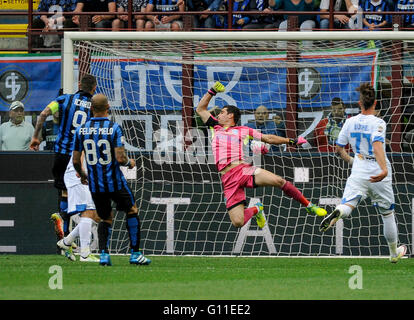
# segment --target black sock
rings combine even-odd
[[[109,253],[108,247],[109,237],[109,233],[110,235],[109,229],[111,228],[111,224],[103,221],[98,224],[98,230],[97,228],[98,233],[99,251],[101,253],[103,251],[107,253]]]

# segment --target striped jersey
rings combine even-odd
[[[414,12],[414,2],[411,0],[398,0],[396,4],[396,9],[397,11]],[[414,15],[403,15],[403,22],[405,25],[409,25],[414,24]]]
[[[120,165],[116,159],[115,154],[115,148],[120,147],[124,147],[124,137],[122,129],[118,124],[104,117],[102,118],[92,118],[83,125],[76,129],[74,141],[74,150],[80,152],[84,151],[88,174],[89,186],[92,193],[115,192],[127,187],[127,182],[120,168]]]
[[[226,128],[219,125],[217,120],[211,115],[205,124],[210,127],[213,132],[212,142],[211,143],[215,161],[218,171],[220,171],[233,162],[245,160],[243,149],[243,146],[245,139],[252,139],[261,140],[263,134],[254,129],[244,126],[234,126]]]
[[[363,5],[364,17],[367,21],[368,23],[377,25],[381,23],[386,20],[389,23],[391,23],[391,17],[390,15],[374,14],[377,12],[385,12],[390,11],[388,1],[384,0],[374,1],[370,0],[366,0]]]
[[[159,12],[172,12],[179,11],[179,5],[178,7],[179,0],[149,0],[148,4],[150,4],[154,5],[154,11]]]
[[[72,151],[75,129],[90,119],[90,108],[92,95],[83,91],[79,91],[74,94],[65,94],[58,97],[50,105],[54,103],[58,103],[59,119],[59,130],[55,142],[54,151],[58,153],[70,155]]]

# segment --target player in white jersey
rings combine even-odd
[[[361,113],[346,120],[340,132],[336,143],[337,152],[342,159],[352,165],[351,175],[348,177],[341,202],[332,213],[326,216],[321,223],[320,229],[323,233],[330,228],[340,219],[348,217],[360,201],[370,197],[373,204],[378,210],[381,215],[384,226],[383,232],[390,250],[390,261],[396,263],[405,254],[407,249],[405,245],[397,247],[398,239],[398,232],[394,212],[394,195],[392,185],[392,169],[385,152],[386,123],[381,119],[375,116],[376,101],[374,88],[366,82],[357,89],[360,93],[359,104],[361,108]],[[355,155],[351,157],[344,148],[349,142]]]
[[[75,256],[73,255],[71,245],[79,235],[80,240],[80,262],[99,262],[99,258],[91,255],[90,247],[90,243],[92,232],[92,224],[100,220],[97,214],[95,206],[90,193],[89,186],[81,183],[81,179],[79,178],[73,165],[72,158],[71,157],[64,175],[64,180],[68,195],[68,214],[71,215],[79,213],[81,217],[78,225],[64,238],[58,241],[57,246],[70,252],[65,255],[71,260],[76,260]]]

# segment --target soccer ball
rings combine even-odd
[[[402,143],[403,151],[408,152],[414,152],[414,129],[412,129],[403,135]]]

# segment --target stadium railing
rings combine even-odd
[[[33,2],[28,1],[28,9],[26,13],[19,10],[8,10],[6,11],[0,10],[0,19],[3,17],[11,17],[26,16],[27,26],[19,24],[0,24],[0,38],[15,37],[23,37],[27,38],[27,45],[22,47],[13,46],[13,42],[8,48],[1,48],[1,52],[26,52],[30,53],[37,52],[60,52],[61,48],[37,48],[33,46],[33,36],[42,34],[42,30],[33,28],[32,23],[35,16],[43,14],[48,15],[53,15],[53,13],[47,12],[38,12],[33,6]],[[288,30],[298,30],[298,25],[297,20],[299,15],[312,15],[316,17],[320,15],[321,11],[308,11],[304,12],[290,11],[274,11],[270,13],[259,11],[233,11],[232,6],[233,0],[229,0],[229,11],[211,11],[207,13],[198,11],[186,11],[179,14],[183,16],[183,31],[192,31],[201,30],[193,28],[192,16],[205,14],[212,15],[223,15],[227,16],[227,20],[231,22],[233,14],[254,15],[270,15],[274,16],[281,15],[289,15]],[[402,16],[407,15],[414,14],[409,12],[389,11],[387,12],[376,12],[375,14],[392,16],[392,26],[387,30],[410,30],[410,28],[403,27]],[[90,19],[92,15],[104,13],[102,12],[83,12],[79,13],[65,12],[65,16],[80,15],[80,25],[78,30],[83,31],[92,31]],[[132,7],[132,1],[130,1],[128,11],[123,13],[114,13],[115,16],[128,14],[128,26],[122,31],[134,31],[132,26],[133,16],[138,15],[147,15],[149,13],[133,12]],[[335,31],[334,24],[334,14],[348,14],[348,12],[337,11],[333,11],[333,7],[331,4],[329,12],[329,30]],[[63,35],[63,30],[57,31],[49,31],[48,34],[54,34]],[[173,15],[178,14],[175,12],[163,12],[163,15]],[[220,31],[235,31],[230,28],[225,29],[214,29]],[[75,31],[72,29],[64,29],[70,31]],[[315,31],[320,30],[316,27]],[[355,29],[352,31],[359,31]]]

